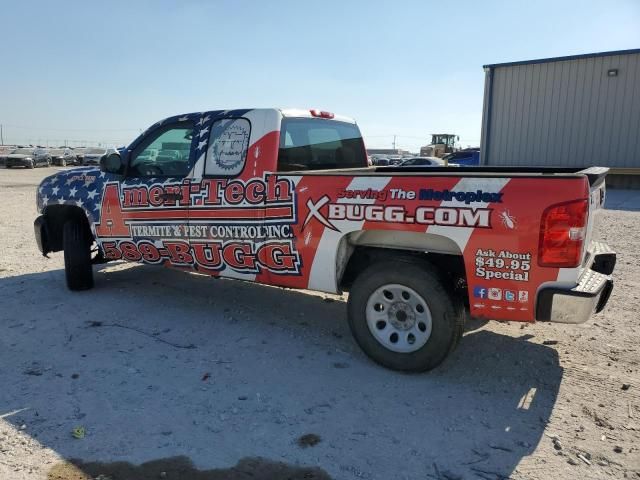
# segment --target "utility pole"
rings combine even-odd
[[[396,147],[396,135],[394,135],[393,138],[394,138],[393,141],[393,148],[395,151]]]
[[[3,134],[3,127],[1,123],[0,125],[0,145],[4,145]]]

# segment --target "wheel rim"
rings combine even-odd
[[[421,295],[411,288],[398,284],[387,284],[376,289],[369,297],[366,308],[366,318],[369,329],[378,342],[386,348],[395,352],[410,353],[418,350],[425,345],[431,335],[432,327],[432,317],[427,303]]]

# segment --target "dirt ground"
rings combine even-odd
[[[405,375],[383,369],[367,359],[349,335],[343,298],[228,281],[140,265],[108,264],[96,270],[96,289],[73,294],[65,289],[62,254],[40,257],[33,236],[36,184],[55,168],[30,170],[0,170],[0,479],[70,480],[213,479],[457,479],[640,478],[640,211],[633,211],[639,192],[610,192],[613,203],[621,208],[604,211],[599,235],[619,252],[615,286],[608,309],[583,325],[490,323],[468,331],[455,353],[438,370],[422,375]]]

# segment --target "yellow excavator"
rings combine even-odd
[[[452,134],[432,134],[431,144],[421,147],[420,152],[420,157],[434,157],[443,158],[446,154],[454,152],[458,150],[455,145],[455,141],[459,140],[459,136]]]

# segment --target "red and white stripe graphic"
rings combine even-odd
[[[309,276],[308,288],[332,293],[336,291],[336,259],[338,252],[338,245],[343,236],[351,232],[361,230],[365,221],[333,220],[332,222],[339,231],[335,231],[325,227],[319,242]],[[365,190],[370,188],[379,191],[385,189],[392,177],[355,177],[345,190]],[[351,198],[339,198],[336,203],[371,204],[375,203],[375,199]]]
[[[481,190],[484,192],[497,193],[501,191],[511,179],[509,178],[463,178],[450,190],[458,192],[467,192]],[[472,227],[456,227],[437,225],[431,225],[426,230],[428,233],[441,235],[455,241],[463,254],[471,236],[475,229]],[[475,202],[471,205],[465,204],[465,202],[454,199],[448,201],[442,201],[439,207],[449,207],[458,208],[462,207],[481,208],[486,208],[489,203],[481,202]]]

